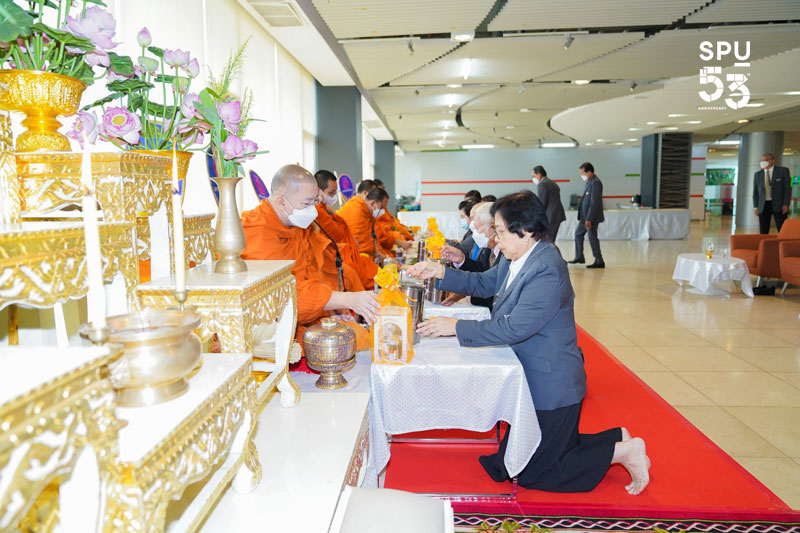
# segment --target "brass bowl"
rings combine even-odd
[[[331,318],[323,318],[320,324],[313,325],[307,329],[303,336],[303,346],[307,364],[311,368],[320,372],[320,377],[315,384],[319,389],[337,389],[343,387],[348,383],[341,374],[351,369],[355,364],[355,356],[356,336],[353,330]]]
[[[111,369],[111,381],[117,392],[117,405],[129,407],[157,404],[181,396],[188,388],[187,376],[194,369],[200,359],[201,345],[193,330],[201,324],[200,316],[190,311],[146,309],[142,312],[108,317],[109,342],[123,345],[123,357]],[[92,332],[90,324],[82,324],[80,334],[88,337]]]
[[[60,115],[74,115],[78,110],[83,92],[87,85],[79,79],[49,72],[15,69],[1,69],[0,74],[0,83],[7,86],[8,90],[0,95],[0,106],[11,111],[19,111],[28,115],[21,124],[28,129],[16,139],[16,152],[28,152],[40,150],[55,151],[70,151],[69,139],[57,131],[63,125],[55,118]]]

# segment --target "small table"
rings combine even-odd
[[[370,403],[371,451],[364,486],[376,486],[378,474],[383,471],[390,458],[390,447],[387,435],[435,429],[457,428],[481,432],[489,431],[500,419],[510,424],[508,444],[504,460],[507,470],[512,478],[524,469],[541,441],[541,434],[532,398],[522,366],[510,346],[500,346],[473,348],[461,347],[455,337],[430,339],[424,338],[414,346],[415,356],[408,365],[371,364],[371,398]],[[481,383],[481,394],[474,394],[474,386]]]
[[[491,311],[486,307],[474,305],[467,303],[464,299],[450,306],[446,306],[437,303],[425,302],[423,313],[423,319],[426,320],[433,316],[455,318],[462,320],[487,320],[491,318]]]
[[[673,277],[682,287],[682,281],[686,281],[698,290],[700,294],[711,295],[724,294],[728,292],[713,286],[716,283],[732,280],[739,281],[743,293],[751,298],[754,296],[751,283],[749,271],[746,264],[742,259],[731,257],[714,257],[707,259],[704,253],[686,253],[678,255]]]

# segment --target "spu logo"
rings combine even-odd
[[[699,58],[703,61],[711,61],[722,62],[725,57],[733,53],[735,59],[734,68],[750,68],[750,41],[738,42],[718,41],[714,43],[710,41],[703,41],[699,46]],[[721,78],[722,70],[722,65],[707,65],[700,68],[700,84],[706,87],[698,93],[702,100],[709,103],[713,102],[721,98],[725,92],[726,87]],[[750,72],[727,72],[725,81],[729,82],[727,88],[729,92],[725,102],[730,109],[737,110],[747,106],[750,98],[750,92],[746,85]]]

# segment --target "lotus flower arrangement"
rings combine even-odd
[[[111,51],[118,43],[114,42],[116,23],[111,13],[102,8],[106,5],[100,0],[27,0],[28,11],[11,1],[3,0],[0,4],[0,68],[5,69],[31,70],[61,74],[76,78],[89,85],[97,79],[93,68],[98,67],[121,76],[130,76],[135,72],[131,58],[119,55]],[[56,10],[54,27],[42,22],[50,14],[47,10]]]

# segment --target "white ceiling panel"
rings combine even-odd
[[[653,36],[601,57],[542,77],[542,81],[554,81],[578,79],[613,79],[654,80],[695,75],[703,65],[729,67],[736,61],[733,52],[721,60],[703,61],[699,58],[699,46],[701,42],[737,41],[743,44],[740,50],[744,54],[744,41],[750,41],[749,62],[800,47],[800,24],[779,24],[754,26],[727,26],[697,29],[663,31]]]
[[[686,18],[686,23],[712,23],[735,22],[777,21],[800,20],[800,0],[760,0],[756,2],[749,0],[717,0],[713,3]]]
[[[458,30],[474,30],[488,14],[494,4],[494,0],[473,0],[443,1],[421,0],[313,0],[314,6],[337,39],[368,37],[413,35],[440,33],[447,33]]]
[[[668,25],[682,18],[703,6],[708,0],[551,0],[508,0],[507,4],[491,22],[487,28],[491,31],[542,30],[657,25]],[[762,2],[752,2],[757,5]]]
[[[350,41],[342,44],[363,86],[368,89],[378,87],[396,78],[420,68],[456,47],[458,44],[447,39],[424,39],[414,38],[410,40],[414,53],[409,51],[409,40],[405,39]]]
[[[440,86],[429,87],[421,86],[417,87],[383,87],[370,91],[371,96],[379,107],[384,113],[423,112],[439,112],[455,109],[469,100],[497,89],[497,86],[490,86],[451,88]]]
[[[577,35],[569,50],[564,50],[564,37],[560,35],[490,38],[476,39],[423,68],[393,81],[390,85],[431,85],[451,83],[518,83],[524,80],[533,79],[569,66],[578,64],[611,52],[643,38],[644,34],[639,32],[629,33]],[[469,77],[465,82],[464,75],[469,61]]]

